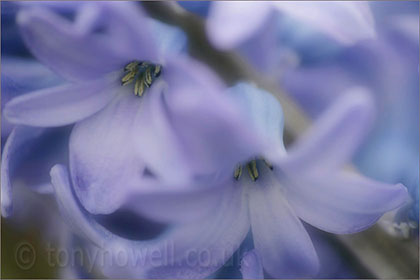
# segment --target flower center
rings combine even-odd
[[[256,181],[259,177],[259,171],[257,165],[257,159],[253,160],[252,160],[245,164],[248,171],[248,173],[252,181]],[[243,172],[243,165],[241,164],[235,169],[234,174],[234,178],[237,180],[239,180]],[[273,166],[266,160],[265,159],[261,159],[266,165],[270,170],[273,170]]]
[[[157,64],[153,64],[148,62],[133,61],[128,63],[124,68],[125,75],[122,77],[121,82],[122,86],[125,86],[135,81],[134,90],[134,95],[141,97],[144,93],[146,88],[150,87],[155,79],[159,77],[161,73],[162,69],[161,65]]]

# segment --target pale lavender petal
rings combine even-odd
[[[11,215],[12,211],[12,176],[16,167],[19,163],[20,159],[22,158],[25,147],[28,143],[39,137],[44,131],[43,129],[20,127],[16,127],[9,136],[7,140],[2,153],[1,168],[1,208],[3,217],[7,217]]]
[[[81,235],[97,245],[99,250],[103,250],[108,256],[103,266],[98,267],[107,271],[120,272],[119,277],[137,278],[141,277],[152,278],[203,278],[215,271],[226,262],[237,249],[249,230],[249,218],[247,214],[247,203],[242,193],[242,189],[237,186],[230,187],[230,192],[225,195],[211,217],[195,223],[174,227],[155,239],[144,241],[136,241],[124,239],[110,232],[97,223],[80,208],[72,192],[67,172],[63,166],[56,165],[51,171],[52,181],[55,190],[58,203],[63,214],[67,219],[67,223],[71,226]],[[121,265],[116,259],[121,253],[129,259]]]
[[[64,77],[72,81],[95,79],[100,77],[107,73],[117,70],[122,69],[125,64],[133,60],[156,60],[157,57],[147,29],[147,25],[141,12],[135,5],[133,9],[132,3],[126,3],[122,6],[115,3],[98,4],[94,7],[99,10],[100,14],[91,16],[102,17],[96,20],[91,18],[89,20],[96,27],[102,27],[98,24],[105,24],[109,34],[101,35],[92,32],[88,33],[80,27],[78,23],[74,24],[63,18],[45,9],[37,8],[25,9],[18,14],[17,20],[21,30],[23,38],[33,54],[42,62]]]
[[[310,172],[317,173],[341,167],[350,160],[363,139],[371,127],[375,113],[373,101],[367,92],[359,88],[351,90],[338,99],[314,124],[307,132],[298,139],[297,143],[292,146],[288,151],[289,155],[283,162],[279,163],[280,167],[290,172]]]
[[[99,214],[110,213],[116,210],[123,202],[128,191],[132,185],[141,185],[140,180],[145,167],[143,160],[135,152],[135,145],[141,145],[141,139],[133,136],[133,131],[143,129],[135,126],[135,119],[143,108],[143,99],[134,96],[129,87],[121,87],[116,91],[120,94],[104,109],[91,117],[76,124],[72,132],[70,142],[70,166],[72,181],[75,187],[75,191],[84,207],[91,213]]]
[[[49,127],[67,125],[81,120],[97,112],[109,103],[116,95],[120,86],[115,74],[101,79],[89,82],[84,82],[76,84],[68,84],[56,87],[35,91],[15,98],[6,104],[4,114],[7,119],[12,123],[43,127]]]
[[[260,176],[256,182],[248,181],[247,185],[249,196],[251,225],[255,248],[261,256],[263,266],[266,272],[275,278],[293,278],[310,277],[316,275],[319,268],[319,263],[318,258],[310,238],[302,224],[287,201],[275,177],[268,168],[260,168]]]
[[[287,196],[290,203],[300,218],[312,225],[326,231],[341,234],[352,233],[360,231],[369,227],[374,223],[386,212],[402,206],[408,201],[409,197],[407,190],[404,186],[400,184],[394,185],[378,182],[359,175],[344,172],[336,174],[320,174],[308,176],[298,176],[288,177],[284,174],[277,174],[279,178],[285,186]]]
[[[34,60],[30,59],[3,57],[1,63],[1,109],[3,113],[5,105],[13,98],[28,92],[47,87],[56,86],[63,81],[55,75],[40,63]],[[5,118],[1,118],[1,130],[2,138],[5,138],[10,133],[14,126],[14,125]]]
[[[249,39],[262,26],[270,12],[271,6],[270,2],[266,1],[215,1],[211,6],[207,20],[207,34],[211,42],[217,47],[221,49],[231,49],[237,47],[242,43]]]
[[[261,154],[269,161],[283,156],[285,152],[283,141],[284,115],[280,104],[273,95],[261,89],[246,83],[239,83],[228,90],[228,94],[234,99],[234,102],[240,106],[243,111],[243,114],[248,117],[247,125],[252,129],[254,134],[259,137],[266,148]]]
[[[321,31],[335,39],[341,43],[346,45],[350,45],[360,40],[374,38],[376,35],[374,20],[370,10],[369,3],[365,2],[351,1],[331,1],[327,2],[319,1],[273,1],[274,7],[285,14],[298,20],[306,24],[315,30]]]
[[[205,174],[222,170],[232,171],[236,164],[262,152],[263,145],[258,136],[246,122],[247,118],[241,110],[242,108],[226,94],[225,89],[220,83],[215,75],[202,65],[187,59],[173,59],[166,64],[167,70],[162,76],[168,85],[168,89],[164,97],[167,113],[173,128],[182,146],[181,149],[186,156],[190,168],[199,174]]]
[[[260,257],[257,251],[257,250],[254,249],[244,254],[241,261],[241,268],[242,278],[245,279],[264,279],[264,276],[263,269]]]

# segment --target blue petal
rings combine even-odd
[[[278,175],[286,190],[286,194],[290,203],[299,217],[308,223],[325,231],[341,234],[353,233],[361,231],[371,226],[386,212],[400,207],[404,205],[408,202],[409,196],[406,188],[400,184],[394,185],[378,182],[355,174],[342,172],[337,174],[321,174],[306,176],[301,176],[287,177],[287,175]]]
[[[250,180],[246,181],[246,186],[249,196],[251,225],[254,242],[255,247],[261,257],[263,266],[266,272],[275,278],[293,278],[310,277],[316,275],[319,268],[319,263],[318,258],[310,238],[301,222],[294,212],[293,205],[287,201],[273,173],[267,167],[259,168],[260,172],[260,176],[257,181],[253,182]]]
[[[107,105],[116,95],[120,87],[115,75],[107,76],[102,79],[74,84],[66,84],[51,88],[43,89],[16,97],[6,104],[4,112],[5,117],[12,123],[19,124],[42,127],[51,127],[67,125],[81,120],[97,112]]]
[[[6,103],[10,101],[13,98],[28,92],[42,88],[54,86],[62,82],[58,77],[41,64],[31,59],[21,59],[9,57],[3,57],[2,60],[1,87],[1,108],[3,112]],[[6,137],[11,131],[14,125],[5,118],[1,118],[1,123],[2,138]]]
[[[282,109],[280,104],[273,95],[265,91],[247,83],[240,83],[229,89],[228,93],[233,99],[236,104],[241,108],[243,114],[247,116],[247,125],[252,130],[256,137],[259,137],[264,144],[265,150],[261,152],[263,156],[269,160],[276,159],[282,156],[285,152],[283,141],[284,118]]]
[[[132,185],[141,186],[141,179],[145,166],[144,160],[135,153],[136,145],[142,145],[142,141],[133,134],[136,130],[145,128],[135,126],[135,120],[143,108],[143,99],[134,96],[128,87],[121,87],[116,91],[120,94],[105,108],[96,114],[76,124],[72,132],[70,142],[70,155],[69,160],[72,180],[74,184],[76,193],[80,201],[89,212],[97,214],[110,213],[118,209],[125,199],[128,191]]]

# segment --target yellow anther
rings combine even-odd
[[[148,87],[150,87],[151,83],[152,85],[152,80],[151,69],[150,67],[146,69],[145,72],[144,78],[145,82],[145,85]]]
[[[134,79],[138,71],[136,70],[132,71],[131,71],[126,74],[121,80],[122,81],[122,85],[124,86],[134,81]]]
[[[139,65],[140,63],[138,61],[134,61],[129,63],[125,66],[124,70],[127,71],[132,71],[136,69]]]
[[[239,180],[242,174],[242,165],[240,165],[235,169],[234,174],[234,178],[237,180]]]
[[[160,65],[156,65],[154,69],[154,75],[155,77],[159,75],[160,75],[161,70],[161,66]]]
[[[134,93],[136,96],[140,96],[141,97],[143,95],[144,91],[144,85],[143,78],[138,78],[136,81],[135,86]]]
[[[257,180],[259,176],[259,172],[258,172],[256,160],[251,160],[247,165],[248,172],[252,180],[255,181]]]

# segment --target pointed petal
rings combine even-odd
[[[52,182],[55,189],[57,200],[61,210],[70,225],[80,234],[95,244],[109,256],[111,255],[112,260],[107,259],[103,269],[121,272],[120,277],[172,278],[204,278],[216,270],[227,261],[245,237],[249,229],[249,219],[247,213],[247,204],[242,193],[242,189],[236,186],[230,188],[231,192],[224,197],[216,211],[209,219],[205,219],[200,222],[174,227],[156,239],[145,241],[135,241],[124,239],[110,232],[98,224],[85,212],[81,210],[72,192],[67,172],[63,166],[57,165],[51,171]],[[116,259],[121,254],[129,258],[120,266],[121,261]]]
[[[141,127],[135,127],[135,119],[143,107],[142,100],[131,93],[129,88],[120,87],[118,96],[103,110],[77,124],[72,131],[70,142],[70,167],[72,180],[77,194],[83,206],[90,212],[96,214],[105,214],[113,212],[121,205],[124,200],[130,185],[141,185],[140,179],[144,169],[144,161],[134,152],[138,139],[133,137],[133,130],[142,129]]]
[[[171,182],[174,184],[183,184],[187,182],[191,176],[190,170],[182,152],[180,143],[171,124],[171,120],[168,114],[164,98],[164,92],[165,87],[163,82],[158,81],[150,88],[144,97],[143,102],[143,108],[139,116],[136,120],[135,127],[139,128],[133,132],[133,137],[138,140],[138,145],[135,146],[135,151],[144,161],[150,171],[157,177],[166,182]]]
[[[260,169],[260,178],[255,182],[249,181],[248,185],[250,209],[251,224],[255,247],[262,259],[262,263],[265,270],[274,278],[293,278],[310,277],[315,275],[319,268],[319,263],[318,258],[310,238],[308,234],[300,221],[297,217],[282,193],[274,175],[269,169],[264,167]]]
[[[243,114],[250,118],[247,123],[254,129],[255,136],[257,134],[268,149],[261,154],[268,160],[275,159],[285,154],[283,139],[284,118],[281,106],[274,96],[267,92],[252,85],[245,83],[240,83],[229,89],[229,94],[234,99],[235,103],[239,105],[243,111]]]
[[[48,69],[40,63],[34,60],[30,59],[14,58],[8,57],[2,59],[1,65],[2,69],[1,76],[1,109],[4,113],[4,107],[11,99],[15,97],[31,91],[43,88],[50,87],[57,85],[62,81]],[[1,124],[2,138],[6,137],[11,131],[14,125],[5,118],[1,118]]]
[[[257,251],[257,250],[254,249],[244,254],[241,261],[241,268],[242,278],[245,279],[264,279],[263,269],[260,257]]]
[[[313,175],[306,177],[287,177],[283,174],[279,175],[279,179],[283,181],[287,190],[286,194],[291,204],[300,218],[312,225],[326,231],[340,234],[353,233],[366,229],[372,225],[386,212],[400,207],[406,203],[409,198],[407,190],[404,186],[400,184],[394,185],[378,182],[359,175],[343,172],[335,175],[331,174],[323,174]]]
[[[267,18],[271,7],[269,2],[259,1],[217,1],[212,3],[207,20],[207,33],[210,40],[215,46],[221,49],[231,49],[237,47],[251,37],[262,25]]]
[[[352,156],[371,127],[374,117],[374,104],[368,93],[361,89],[353,89],[342,97],[327,110],[303,136],[293,145],[289,151],[289,156],[279,165],[290,172],[310,172],[317,173],[341,167],[346,163],[351,160]]]
[[[17,20],[24,40],[31,51],[39,60],[64,77],[73,81],[96,79],[107,73],[120,69],[127,63],[136,59],[145,60],[156,59],[154,48],[150,42],[144,18],[141,12],[131,3],[124,3],[124,5],[114,5],[117,3],[96,3],[95,8],[101,12],[91,15],[95,17],[101,17],[96,20],[90,18],[89,22],[95,22],[97,28],[105,28],[105,33],[99,36],[92,31],[88,33],[80,27],[78,23],[74,24],[59,16],[45,9],[37,8],[25,9],[18,14]],[[139,49],[143,50],[141,55]]]
[[[310,1],[299,2],[293,1],[282,1],[273,3],[274,7],[289,16],[301,21],[314,29],[325,33],[343,44],[348,45],[353,44],[359,40],[375,38],[375,33],[374,20],[370,10],[369,3],[365,2],[349,1],[338,1],[326,2],[318,1],[314,2]]]
[[[6,118],[12,123],[43,127],[49,127],[67,125],[81,120],[97,112],[109,103],[115,96],[120,86],[115,74],[99,80],[88,82],[84,82],[76,84],[68,84],[51,88],[35,91],[15,98],[6,104],[4,113]]]

